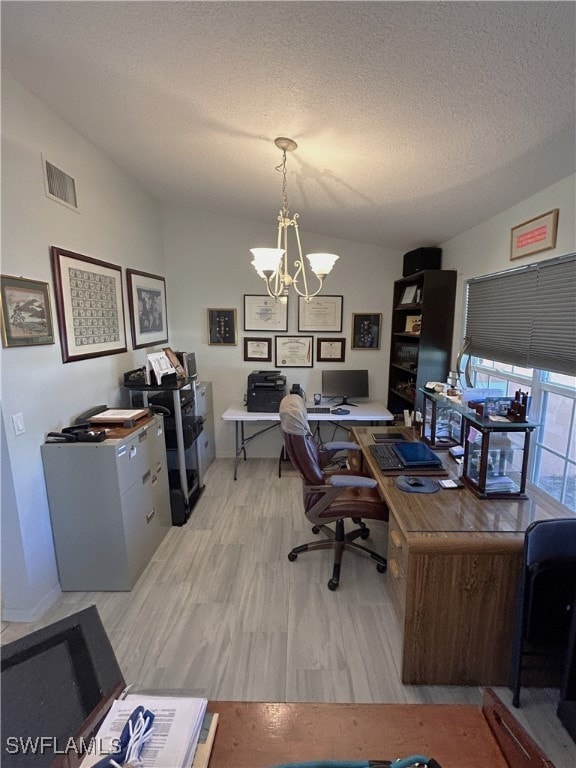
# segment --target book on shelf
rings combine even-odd
[[[195,756],[206,711],[207,699],[181,696],[143,695],[132,693],[114,701],[97,734],[95,742],[97,748],[82,761],[81,768],[90,768],[108,753],[113,759],[115,749],[125,724],[136,707],[142,706],[154,714],[153,731],[150,740],[144,745],[140,754],[141,768],[196,768]],[[206,736],[210,735],[210,728]]]

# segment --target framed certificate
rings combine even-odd
[[[288,330],[288,297],[285,296],[275,299],[267,295],[244,295],[244,331],[269,331],[284,332]]]
[[[275,368],[294,367],[313,367],[313,336],[275,336]]]
[[[272,339],[263,337],[244,337],[244,361],[272,362]]]
[[[298,309],[298,331],[301,332],[311,331],[342,332],[343,296],[334,295],[332,296],[317,296],[312,298],[307,302],[305,298],[299,296]]]
[[[345,338],[319,338],[317,340],[317,349],[316,356],[317,362],[344,362],[345,358]]]

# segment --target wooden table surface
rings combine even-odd
[[[419,754],[435,758],[443,768],[554,768],[548,760],[492,692],[486,691],[484,708],[468,705],[376,704],[209,702],[208,710],[219,713],[218,728],[208,768],[269,768],[280,763],[299,761],[393,759]],[[511,718],[502,730],[503,739],[509,739],[511,744],[502,743],[492,730],[491,724],[502,722],[502,718]],[[511,741],[509,734],[515,731],[517,736]],[[522,744],[522,751],[518,752],[518,738]]]

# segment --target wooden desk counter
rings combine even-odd
[[[483,709],[470,705],[367,704],[208,702],[208,710],[219,713],[218,726],[208,768],[269,768],[280,763],[300,761],[394,759],[419,753],[436,759],[443,768],[555,768],[493,693],[486,690]]]
[[[520,574],[525,530],[533,520],[575,516],[572,511],[531,487],[528,499],[493,500],[479,499],[469,489],[443,490],[430,494],[406,493],[395,486],[395,477],[382,474],[367,447],[373,441],[371,433],[391,431],[381,427],[354,427],[351,435],[361,446],[365,465],[377,482],[381,494],[390,509],[387,587],[403,631],[402,681],[407,684],[476,685],[507,685],[508,681],[516,590]],[[449,473],[455,477],[458,466],[447,453],[439,452]]]

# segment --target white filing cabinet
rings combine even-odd
[[[162,415],[155,415],[142,426],[136,428],[120,439],[108,439],[102,442],[46,443],[41,448],[60,583],[62,591],[127,591],[132,588],[170,527],[171,521],[163,421]]]
[[[198,438],[199,446],[199,458],[201,469],[201,475],[204,476],[206,470],[214,460],[216,455],[215,440],[212,393],[212,382],[199,382],[196,386],[196,415],[201,418],[203,423],[203,429]]]

